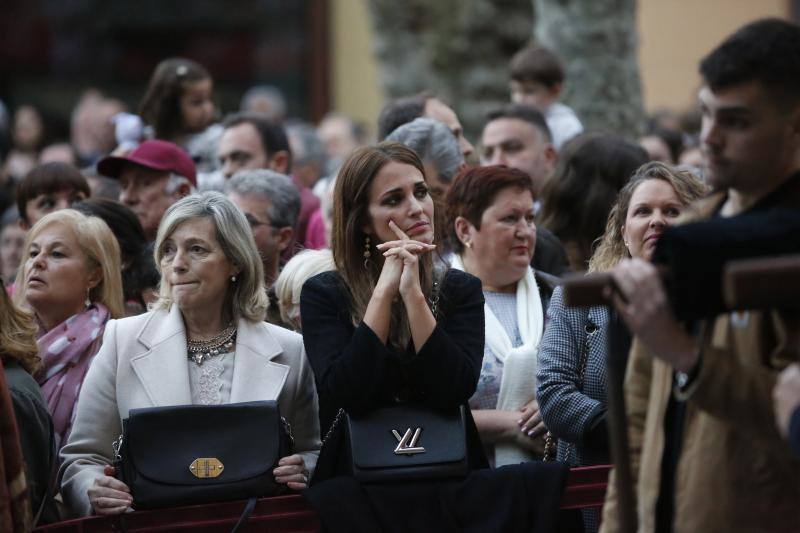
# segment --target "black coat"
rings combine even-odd
[[[317,383],[322,431],[324,436],[340,407],[356,413],[399,402],[411,401],[435,407],[452,407],[465,404],[475,391],[483,358],[484,338],[483,296],[479,279],[458,270],[449,270],[441,286],[436,328],[417,354],[410,348],[404,353],[397,353],[386,347],[367,325],[352,326],[348,293],[338,273],[328,272],[313,277],[304,285],[301,297],[301,313],[305,346]],[[336,430],[323,447],[314,482],[305,495],[319,513],[325,531],[375,532],[438,531],[552,531],[566,475],[566,464],[535,463],[510,466],[489,470],[472,418],[468,416],[467,437],[472,471],[466,479],[384,484],[361,484],[352,477],[331,477],[323,474],[326,452],[336,457],[339,447]]]
[[[355,414],[402,401],[414,401],[433,407],[446,408],[465,404],[475,391],[483,358],[484,334],[483,297],[480,280],[459,270],[448,270],[440,290],[437,325],[425,345],[415,354],[412,348],[401,354],[393,351],[383,344],[369,327],[362,323],[354,327],[351,320],[348,291],[338,273],[326,272],[313,277],[306,282],[301,293],[301,312],[305,349],[314,373],[319,397],[320,429],[324,436],[340,407]]]

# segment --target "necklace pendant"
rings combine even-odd
[[[191,358],[194,363],[199,366],[201,366],[204,361],[204,357],[203,354],[199,353],[194,353],[196,354],[192,354]]]

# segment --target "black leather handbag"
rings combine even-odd
[[[276,400],[208,406],[193,405],[132,409],[123,423],[123,435],[114,445],[116,474],[131,490],[134,508],[139,510],[264,497],[282,494],[288,490],[285,485],[276,483],[272,472],[280,458],[292,453],[293,441],[288,423],[280,415]]]
[[[465,477],[469,470],[466,430],[465,408],[461,406],[443,410],[410,404],[404,404],[372,410],[364,415],[356,416],[341,410],[328,434],[339,433],[339,453],[337,475],[351,475],[362,482],[377,483],[408,481],[424,481]]]

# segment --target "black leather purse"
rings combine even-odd
[[[208,406],[193,405],[132,409],[123,423],[123,434],[114,445],[117,476],[132,490],[133,506],[137,510],[256,498],[282,494],[288,491],[285,485],[276,483],[272,472],[280,458],[292,454],[293,442],[289,425],[280,415],[276,401],[253,402]]]
[[[325,440],[338,440],[339,455],[336,475],[350,475],[362,482],[377,483],[408,481],[425,481],[465,477],[469,471],[465,411],[463,406],[442,410],[411,404],[405,404],[372,410],[364,415],[355,416],[341,409]],[[329,452],[337,453],[329,448]]]

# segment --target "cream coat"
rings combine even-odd
[[[61,489],[65,502],[76,515],[85,516],[92,512],[86,491],[113,458],[112,443],[121,433],[121,420],[127,417],[130,409],[147,407],[191,404],[191,398],[185,327],[177,306],[172,306],[171,311],[158,310],[134,317],[109,321],[105,330],[103,345],[88,372],[78,401],[76,418],[68,443],[61,451]],[[255,323],[240,319],[238,326],[230,403],[264,400],[278,400],[281,413],[291,425],[295,441],[295,450],[303,456],[309,470],[313,471],[320,446],[317,397],[312,372],[308,364],[301,337],[295,333],[263,322]]]

